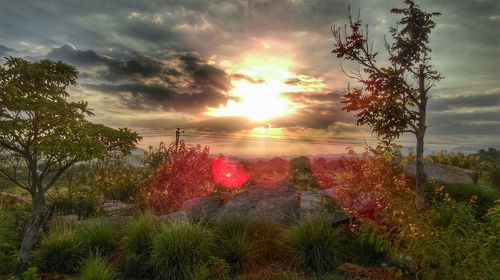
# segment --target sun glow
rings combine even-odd
[[[207,114],[211,116],[243,116],[255,122],[260,122],[268,120],[294,112],[296,108],[295,104],[282,94],[288,92],[297,91],[297,85],[292,85],[285,82],[294,75],[288,71],[292,61],[279,58],[248,55],[235,74],[239,75],[244,78],[232,81],[233,88],[229,94],[236,100],[230,100],[225,106],[221,106],[217,108],[210,108]]]

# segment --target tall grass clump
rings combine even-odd
[[[250,230],[250,225],[247,219],[239,216],[226,216],[219,220],[216,224],[214,229],[215,233],[215,238],[217,249],[217,256],[225,260],[231,267],[231,272],[235,273],[251,265],[255,259],[256,251],[256,247],[252,246],[249,236]]]
[[[310,219],[304,220],[284,231],[282,235],[282,245],[292,264],[298,265],[304,269],[313,272],[323,272],[334,271],[341,261],[341,251],[342,246],[339,231],[333,228],[326,218],[319,216],[317,217],[311,217]]]
[[[284,225],[276,221],[269,219],[263,218],[261,219],[256,219],[250,222],[249,237],[251,243],[254,250],[255,257],[257,262],[262,263],[267,263],[279,260],[280,256],[279,252],[280,250],[279,237],[284,229]]]
[[[213,248],[211,233],[207,229],[196,224],[182,223],[164,226],[160,233],[154,238],[151,260],[155,270],[156,279],[160,279],[165,280],[170,279],[181,280],[190,278],[190,274],[202,265],[206,263],[210,256]]]
[[[152,275],[152,266],[150,263],[150,257],[152,249],[154,237],[160,231],[160,223],[154,214],[146,213],[138,217],[127,224],[124,229],[124,235],[122,243],[124,255],[123,271],[128,275],[140,278],[147,278]]]
[[[62,273],[71,273],[75,272],[86,252],[85,248],[79,238],[75,229],[67,227],[57,227],[53,229],[46,235],[42,237],[40,247],[35,253],[35,262],[40,271]]]
[[[76,280],[112,280],[117,279],[117,275],[115,271],[111,265],[104,258],[97,254],[98,255],[92,255],[85,260],[81,266],[79,275],[76,278]]]
[[[105,256],[109,256],[114,253],[118,243],[119,235],[116,229],[110,226],[103,223],[97,222],[91,222],[80,227],[78,231],[78,235],[84,247],[87,251],[87,255],[95,253]]]

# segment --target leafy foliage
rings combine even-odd
[[[176,153],[172,154],[159,168],[156,173],[148,190],[148,198],[151,205],[157,212],[166,212],[178,208],[184,200],[191,198],[205,195],[213,191],[215,187],[211,174],[211,162],[209,156],[209,146],[203,148],[199,145],[188,145],[181,141]]]
[[[156,236],[153,244],[153,248],[151,256],[151,260],[156,272],[156,279],[167,279],[178,280],[189,279],[192,273],[199,267],[206,263],[210,257],[213,247],[211,232],[199,225],[184,223],[165,226],[161,232]]]
[[[175,147],[174,145],[170,145],[167,147],[164,142],[160,142],[158,147],[149,146],[147,151],[143,160],[144,165],[149,169],[153,171],[156,171],[161,165],[165,163],[170,156],[171,155],[175,152]]]

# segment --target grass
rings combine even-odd
[[[257,254],[257,247],[252,244],[249,237],[250,229],[250,224],[245,218],[237,216],[227,216],[217,222],[214,229],[217,249],[216,252],[217,256],[225,260],[230,266],[233,273],[239,272],[243,269],[248,267],[255,261]]]
[[[83,262],[79,275],[76,278],[76,280],[111,280],[118,279],[117,274],[112,266],[108,263],[106,259],[105,259],[99,255],[92,255]]]
[[[127,275],[142,278],[147,277],[152,275],[152,267],[150,263],[150,257],[152,249],[154,237],[160,231],[160,223],[156,216],[148,212],[129,222],[124,229],[124,236],[122,242],[124,257],[123,270]]]
[[[339,230],[332,228],[328,220],[320,216],[304,220],[284,231],[282,235],[282,245],[290,259],[292,263],[298,265],[307,271],[316,273],[334,271],[340,263],[342,250],[341,237]]]
[[[66,227],[57,227],[42,238],[40,246],[35,253],[35,261],[40,270],[45,272],[66,273],[71,273],[75,272],[86,252],[81,240],[74,229]]]
[[[84,247],[87,251],[87,255],[93,254],[97,254],[105,256],[109,256],[113,254],[117,246],[119,239],[119,234],[114,228],[107,225],[103,223],[96,222],[92,222],[82,226],[78,231],[78,237],[81,241]]]
[[[212,234],[205,228],[196,224],[183,223],[164,226],[160,233],[154,238],[153,247],[151,255],[151,260],[155,270],[156,279],[168,280],[169,279],[182,280],[190,278],[191,273],[207,262],[213,250]]]

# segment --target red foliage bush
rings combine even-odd
[[[339,169],[339,165],[338,160],[331,159],[331,160],[320,157],[310,162],[310,169],[312,173],[314,178],[319,186],[324,189],[327,189],[335,186],[336,178],[336,173]]]
[[[170,155],[164,163],[160,165],[148,189],[148,196],[149,204],[158,212],[166,212],[177,209],[181,206],[183,201],[190,198],[208,195],[216,188],[211,173],[211,160],[209,157],[209,146],[203,147],[199,145],[187,145],[181,141],[177,151]]]

